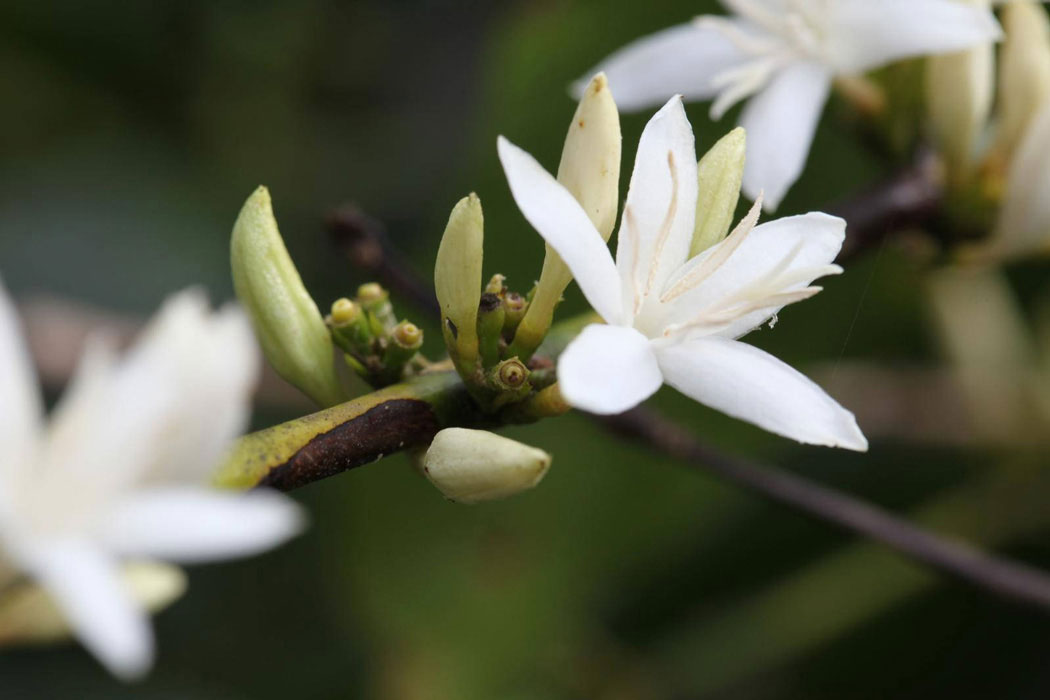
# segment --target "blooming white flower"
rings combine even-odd
[[[735,340],[772,317],[784,305],[810,297],[820,289],[809,285],[817,277],[842,272],[833,263],[844,238],[844,221],[819,213],[782,219],[756,227],[758,204],[727,238],[687,261],[694,229],[697,195],[697,167],[693,133],[679,96],[674,98],[650,120],[642,135],[621,222],[616,260],[576,199],[528,154],[501,137],[497,148],[514,197],[524,216],[568,264],[587,300],[609,325],[589,325],[562,354],[557,369],[560,390],[571,405],[596,413],[609,414],[625,411],[649,397],[665,382],[698,401],[770,431],[802,442],[864,450],[868,446],[853,417],[809,379],[765,352]]]
[[[587,74],[603,70],[616,91],[618,106],[627,112],[662,103],[671,94],[680,93],[692,101],[716,98],[711,111],[715,119],[738,102],[752,96],[740,119],[749,139],[748,160],[743,182],[744,192],[753,199],[764,190],[766,207],[774,210],[803,170],[817,124],[834,77],[860,73],[903,58],[961,50],[999,37],[1000,29],[991,11],[948,0],[721,0],[733,16],[705,16],[643,38],[614,53]]]
[[[153,642],[146,611],[136,602],[121,565],[152,560],[191,563],[256,553],[280,543],[302,529],[299,508],[283,495],[259,491],[247,494],[219,492],[205,483],[231,439],[245,427],[250,407],[250,394],[259,366],[251,328],[241,312],[231,307],[212,315],[202,294],[187,291],[170,300],[121,362],[103,341],[91,344],[67,392],[45,427],[40,397],[12,304],[0,287],[0,493],[0,569],[27,574],[49,592],[79,638],[112,672],[127,679],[141,674],[152,664]]]

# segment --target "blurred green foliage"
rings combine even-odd
[[[190,594],[156,619],[161,661],[145,684],[117,685],[78,647],[0,654],[0,695],[5,698],[431,698],[527,700],[662,698],[1042,698],[1050,694],[1050,629],[1046,619],[902,563],[898,558],[637,448],[612,442],[581,416],[506,431],[555,454],[554,466],[540,489],[507,502],[468,508],[447,503],[400,456],[312,486],[297,495],[313,514],[310,532],[287,548],[255,560],[191,570]],[[715,8],[715,2],[598,0],[274,2],[168,0],[146,3],[1,1],[0,15],[0,274],[16,294],[54,293],[137,313],[148,313],[171,291],[195,283],[229,299],[228,234],[241,203],[260,182],[270,186],[286,243],[321,307],[365,281],[334,253],[320,226],[326,211],[350,198],[384,221],[421,273],[428,274],[450,206],[471,190],[482,196],[488,228],[485,273],[502,272],[524,292],[538,273],[544,248],[512,204],[495,156],[495,136],[502,132],[553,169],[574,107],[564,88],[604,55],[635,37]],[[857,262],[822,295],[784,313],[777,330],[756,332],[753,342],[800,366],[851,357],[910,364],[935,362],[916,264],[887,250]],[[971,480],[1045,465],[1004,466],[999,455],[876,443],[868,456],[795,446],[664,391],[654,401],[708,439],[737,453],[762,456],[902,512],[948,497]],[[829,110],[807,170],[779,214],[822,208],[878,177],[885,168]],[[1011,505],[972,497],[951,522],[979,536],[991,515]],[[1009,542],[1013,554],[1050,567],[1045,529]],[[700,146],[705,149],[734,122],[710,123],[704,105],[689,106]],[[624,183],[647,115],[624,116]],[[565,312],[583,309],[581,296],[570,288]],[[272,413],[256,417],[259,427],[291,416]],[[429,326],[428,349],[437,349],[439,334]]]

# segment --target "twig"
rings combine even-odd
[[[594,417],[598,422],[620,436],[633,439],[689,464],[692,468],[706,470],[765,497],[884,544],[915,559],[1003,597],[1050,609],[1050,576],[1037,569],[991,556],[964,544],[953,542],[910,524],[888,512],[801,477],[767,465],[760,465],[721,453],[701,443],[676,424],[642,406],[618,417]],[[932,156],[923,155],[913,167],[840,208],[851,235],[841,257],[853,257],[902,226],[915,225],[936,215],[943,195]],[[379,235],[382,227],[357,225],[357,238],[340,237],[337,227],[332,229],[352,260],[362,256],[360,250],[367,250],[368,268],[383,283],[416,300],[421,307],[437,312],[428,285],[412,277],[407,266],[396,266],[385,254],[391,252]]]
[[[945,193],[936,157],[931,151],[921,150],[911,165],[865,191],[832,207],[830,212],[847,220],[847,235],[837,261],[841,262],[856,258],[861,254],[880,245],[887,237],[906,229],[922,226],[935,218],[940,211]]]
[[[432,286],[425,284],[412,272],[409,264],[390,243],[383,224],[365,213],[353,202],[336,209],[327,219],[327,228],[331,236],[352,264],[371,275],[382,284],[408,300],[419,309],[436,317],[440,312]]]
[[[833,523],[849,531],[871,538],[929,565],[956,576],[1004,597],[1050,609],[1050,577],[1038,569],[991,556],[965,544],[950,541],[898,518],[884,510],[775,467],[754,463],[724,454],[698,441],[683,429],[643,406],[618,416],[594,418],[620,436],[636,440],[684,462],[696,469],[706,470],[777,502],[794,507],[818,519]]]

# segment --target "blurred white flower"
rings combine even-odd
[[[589,325],[560,356],[557,372],[562,394],[572,405],[598,414],[620,413],[642,402],[666,382],[695,400],[770,431],[802,442],[864,450],[868,446],[853,417],[810,380],[765,352],[735,340],[773,317],[784,305],[813,296],[820,289],[809,285],[817,277],[842,272],[833,262],[844,240],[844,220],[818,213],[782,219],[756,227],[759,203],[728,237],[687,261],[693,236],[697,195],[697,166],[693,133],[679,96],[674,98],[651,119],[642,135],[622,219],[615,263],[602,237],[572,195],[524,151],[500,137],[499,154],[514,197],[525,217],[566,262],[589,302],[609,325]]]
[[[12,304],[0,287],[0,513],[0,570],[27,575],[48,591],[78,637],[114,674],[129,679],[145,673],[153,659],[153,641],[147,614],[121,570],[130,562],[156,560],[191,563],[252,554],[274,546],[299,532],[303,523],[298,507],[283,495],[259,491],[247,494],[221,492],[206,485],[211,471],[232,439],[245,427],[250,407],[250,393],[258,371],[258,357],[249,323],[240,311],[230,307],[212,315],[202,294],[187,291],[172,298],[121,361],[104,342],[92,343],[67,391],[45,426],[40,396]]]
[[[621,110],[631,111],[662,103],[669,95],[679,93],[689,100],[715,99],[711,115],[716,119],[736,103],[753,96],[740,118],[750,142],[742,190],[753,199],[764,190],[766,208],[775,209],[804,168],[812,139],[834,77],[861,73],[900,59],[960,50],[999,38],[1000,28],[991,11],[948,0],[722,0],[732,16],[705,16],[640,39],[608,57],[586,75],[604,70],[614,90]],[[574,89],[581,92],[582,81]]]
[[[1045,100],[1042,108],[1028,126],[1010,164],[1007,175],[1005,195],[994,234],[982,250],[991,257],[1006,258],[1050,252],[1050,100]]]

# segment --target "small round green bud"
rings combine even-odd
[[[361,310],[360,306],[347,298],[341,298],[333,302],[331,309],[331,319],[333,324],[338,325],[345,325],[354,321],[360,316]]]
[[[423,339],[423,331],[416,325],[408,321],[402,321],[395,328],[392,334],[393,340],[399,345],[406,348],[417,349],[422,345]]]
[[[358,299],[361,303],[367,303],[381,301],[386,297],[387,293],[379,283],[370,283],[362,284],[358,289],[357,295]]]

